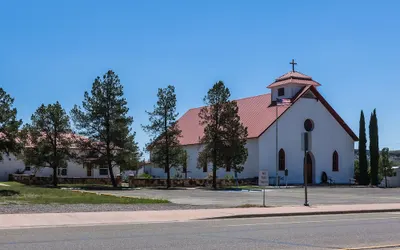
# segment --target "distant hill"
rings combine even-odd
[[[390,161],[392,161],[394,166],[400,166],[400,150],[391,150],[393,151],[389,151],[389,157]],[[358,149],[355,149],[355,156],[357,160],[359,157],[358,153]],[[369,160],[369,150],[367,150],[367,157]]]

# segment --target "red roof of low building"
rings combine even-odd
[[[277,119],[276,111],[276,107],[274,103],[271,103],[271,94],[266,94],[262,95],[235,100],[238,106],[240,119],[243,124],[248,130],[248,139],[257,138],[263,134]],[[181,145],[190,145],[199,144],[200,139],[204,133],[204,127],[199,124],[200,120],[199,115],[201,108],[195,108],[187,111],[178,121],[178,125],[182,132],[180,139]],[[282,115],[287,110],[309,90],[316,96],[338,122],[355,141],[358,141],[358,137],[354,133],[336,112],[320,94],[313,85],[307,85],[295,96],[292,99],[290,104],[282,106],[278,106],[278,117]]]
[[[294,83],[292,84],[310,85],[317,86],[321,86],[321,84],[313,80],[312,77],[306,75],[302,73],[295,71],[291,71],[276,79],[273,83],[268,86],[268,88],[271,88],[284,85]]]

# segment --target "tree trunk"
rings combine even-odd
[[[217,189],[216,178],[216,174],[217,170],[216,172],[217,169],[214,163],[213,166],[213,188],[216,189]]]
[[[110,161],[108,163],[108,167],[111,180],[113,187],[117,187],[117,185],[114,175],[112,165]]]
[[[213,154],[213,181],[212,185],[215,190],[217,188],[216,179],[217,165],[216,167],[217,162],[216,164],[217,159],[217,155],[216,150],[214,145]],[[214,144],[215,146],[215,143]]]
[[[171,186],[170,174],[170,170],[168,167],[167,172],[167,188],[170,188]]]
[[[57,173],[57,167],[53,167],[53,186],[56,187],[57,187],[58,182]]]
[[[385,188],[387,188],[387,177],[386,166],[385,169],[384,173],[385,177]]]
[[[385,174],[385,186],[387,189],[387,176]]]
[[[171,187],[170,174],[170,168],[169,149],[169,143],[168,132],[167,115],[168,115],[167,111],[167,107],[165,104],[164,109],[164,129],[165,139],[165,143],[166,163],[165,161],[166,167],[165,165],[165,170],[167,174],[167,189]]]

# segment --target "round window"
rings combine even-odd
[[[304,123],[304,126],[305,130],[309,132],[313,130],[314,128],[314,124],[312,120],[310,119],[306,119]]]

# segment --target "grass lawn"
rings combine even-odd
[[[28,186],[14,182],[5,182],[8,186],[0,186],[0,204],[49,204],[51,203],[66,204],[140,204],[168,203],[168,200],[162,200],[142,198],[119,197],[106,195],[100,195],[89,193],[76,192],[69,190],[64,190],[57,188],[51,188],[32,186]]]

